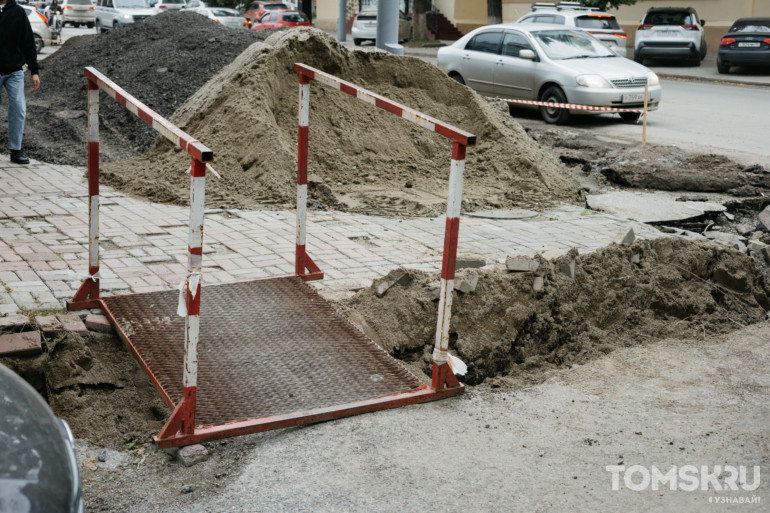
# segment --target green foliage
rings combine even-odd
[[[598,7],[602,11],[606,11],[611,8],[617,8],[622,5],[634,5],[637,0],[583,0],[583,5],[594,7]]]

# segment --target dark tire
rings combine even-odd
[[[100,20],[97,19],[95,22],[95,26],[97,34],[104,33],[105,31],[105,30],[102,26]]]
[[[117,30],[119,27],[119,25],[117,21],[114,21],[113,24],[113,30]]]
[[[360,46],[363,40],[356,38],[354,40],[354,45],[356,46]]]
[[[729,74],[730,72],[730,66],[723,63],[718,59],[717,59],[716,63],[717,69],[720,74]]]
[[[460,74],[455,73],[451,75],[450,74],[450,78],[454,79],[454,80],[463,85],[465,85],[465,81],[464,80]]]
[[[642,113],[628,112],[622,112],[618,114],[620,115],[620,116],[624,121],[633,122],[637,121],[640,117]]]
[[[690,57],[689,62],[690,66],[697,67],[701,66],[701,58],[700,53],[696,53]]]
[[[541,115],[546,123],[553,124],[565,124],[569,122],[571,118],[570,110],[556,107],[541,106],[540,111]],[[567,103],[567,99],[563,91],[557,86],[551,86],[544,91],[540,97],[540,101],[558,103]]]
[[[94,27],[94,23],[93,22],[89,22],[87,23],[86,24],[87,28],[92,28]]]
[[[35,34],[34,37],[35,41],[36,53],[40,55],[40,53],[44,47],[44,42],[42,38],[38,35]]]
[[[638,63],[641,64],[643,64],[644,59],[638,51],[635,51],[634,54],[633,60]]]
[[[82,25],[79,23],[73,23],[71,24],[75,27],[73,28],[78,28]]]

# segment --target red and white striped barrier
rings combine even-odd
[[[88,111],[89,135],[88,158],[89,214],[89,276],[66,306],[71,310],[101,306],[99,295],[99,137],[98,123],[99,90],[103,90],[123,106],[191,156],[190,221],[188,245],[188,274],[180,286],[180,305],[178,311],[185,319],[185,353],[183,375],[183,395],[159,437],[164,438],[175,435],[180,430],[186,434],[192,434],[194,430],[197,381],[197,350],[200,328],[201,278],[205,184],[207,162],[213,161],[213,151],[147,107],[92,67],[87,67],[84,72],[88,82]]]
[[[499,98],[502,101],[510,103],[516,103],[530,105],[542,106],[563,108],[573,110],[599,111],[608,112],[628,112],[644,114],[646,110],[640,109],[630,109],[606,107],[580,105],[572,104],[549,102],[527,100]]]
[[[433,356],[432,388],[438,390],[459,385],[455,375],[464,373],[464,364],[448,353],[449,331],[459,229],[459,219],[462,199],[463,175],[467,145],[476,145],[476,137],[472,134],[336,77],[298,62],[293,68],[299,74],[300,90],[298,168],[298,187],[297,274],[305,270],[299,258],[300,250],[303,258],[309,258],[305,253],[305,219],[307,192],[308,124],[310,80],[315,80],[329,87],[343,92],[452,140],[452,153],[442,269],[438,319]]]

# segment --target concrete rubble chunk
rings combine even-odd
[[[630,262],[634,264],[640,264],[640,260],[641,258],[639,254],[637,252],[630,257]]]
[[[629,245],[633,243],[635,239],[635,234],[633,228],[623,228],[616,237],[613,242],[620,245]]]
[[[375,292],[378,297],[383,297],[389,289],[398,284],[407,285],[411,280],[411,278],[405,270],[401,269],[393,270],[379,282],[376,287]]]
[[[103,315],[88,314],[85,319],[85,325],[87,329],[98,332],[105,333],[109,333],[113,332],[113,329],[108,318]]]
[[[770,206],[768,206],[763,209],[763,211],[759,213],[758,218],[760,223],[762,227],[765,231],[770,231]]]
[[[53,334],[62,332],[64,329],[61,323],[56,316],[52,315],[47,315],[45,316],[36,316],[35,321],[39,329],[45,334]]]
[[[209,452],[202,444],[195,444],[180,448],[176,453],[177,458],[184,466],[189,467],[201,462],[206,461],[209,457]]]
[[[763,255],[767,262],[770,262],[770,246],[765,246],[761,251],[762,255]]]
[[[475,292],[476,287],[479,279],[477,276],[471,276],[471,277],[455,279],[454,284],[454,290],[462,293],[467,294]]]
[[[486,264],[486,260],[482,258],[478,258],[458,256],[456,262],[455,269],[457,270],[469,268],[483,268]]]
[[[744,245],[745,238],[735,234],[731,233],[716,231],[708,231],[703,235],[707,238],[728,246],[733,247],[740,250],[742,246],[745,253],[745,243]]]
[[[89,332],[82,320],[77,314],[67,313],[65,314],[57,314],[56,317],[58,319],[65,331],[71,332],[83,336],[87,336]]]
[[[0,318],[0,330],[7,329],[18,328],[31,323],[29,316],[23,315],[17,315],[8,315]]]
[[[533,272],[537,270],[540,264],[540,262],[530,257],[522,256],[508,256],[506,259],[506,266],[509,271],[514,272]]]
[[[429,287],[428,291],[430,299],[430,300],[434,302],[439,300],[440,296],[440,289],[441,291],[440,285],[436,284],[434,284]]]
[[[559,266],[559,270],[564,274],[568,276],[569,278],[574,279],[576,275],[576,260],[572,259],[571,261],[562,263]]]
[[[41,339],[41,335],[40,331],[25,332],[3,335],[0,336],[0,356],[30,356],[38,354],[42,352]]]
[[[750,241],[747,245],[748,251],[753,254],[755,253],[760,254],[762,253],[763,249],[767,247],[768,246],[760,241],[753,240],[755,241]]]
[[[534,278],[533,285],[533,289],[536,293],[542,290],[544,286],[544,278],[540,276],[538,276]]]

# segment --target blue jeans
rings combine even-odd
[[[21,150],[26,111],[26,106],[24,92],[24,74],[23,69],[9,74],[0,76],[0,103],[2,103],[2,91],[4,86],[8,99],[8,114],[9,146],[11,150]]]

